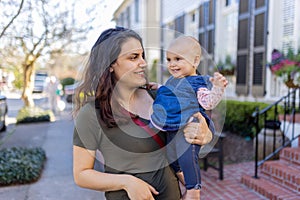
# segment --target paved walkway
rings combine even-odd
[[[262,200],[266,199],[266,198],[255,192],[246,187],[245,185],[241,184],[241,180],[242,174],[247,174],[253,177],[254,173],[254,162],[247,162],[243,163],[229,165],[225,165],[224,170],[224,180],[218,180],[218,172],[210,168],[205,172],[203,170],[201,171],[202,175],[203,188],[201,191],[201,200]]]
[[[41,146],[46,150],[47,160],[41,178],[35,183],[23,185],[0,187],[0,200],[80,200],[94,200],[105,200],[103,193],[80,188],[74,184],[72,173],[72,135],[74,124],[69,112],[67,111],[56,117],[58,121],[51,123],[44,123],[16,125],[13,124],[8,126],[8,131],[0,135],[0,141],[5,139],[6,141],[0,148],[16,146],[26,146],[28,147]],[[233,165],[226,165],[224,169],[224,181],[219,181],[217,171],[209,168],[207,172],[202,171],[203,188],[201,194],[203,200],[240,200],[248,199],[255,200],[266,199],[250,190],[240,183],[241,173],[246,173],[252,175],[254,167],[252,162]],[[9,132],[15,130],[10,137]]]
[[[0,200],[83,200],[81,199],[90,200],[96,199],[99,200],[105,199],[103,193],[80,188],[74,184],[72,173],[72,145],[73,121],[68,112],[64,112],[59,116],[57,116],[58,121],[50,123],[46,122],[33,124],[9,125],[7,132],[0,136],[0,140],[6,140],[4,144],[0,148],[16,146],[21,146],[32,147],[41,146],[46,152],[47,159],[45,165],[42,175],[36,183],[13,186],[0,187]],[[14,133],[9,137],[9,132],[15,130]]]

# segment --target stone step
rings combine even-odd
[[[300,166],[297,165],[283,160],[276,160],[272,161],[267,161],[263,164],[261,168],[261,175],[266,175],[263,177],[268,180],[272,181],[283,187],[287,188],[296,192],[300,192]]]
[[[241,179],[241,182],[249,188],[253,189],[253,190],[269,199],[275,199],[273,200],[282,199],[299,199],[300,193],[300,192],[296,192],[282,187],[271,181],[264,178],[260,178],[256,179],[251,176],[247,175],[243,175]]]
[[[295,148],[295,147],[293,148],[291,147],[288,147],[284,148],[284,149],[280,151],[280,159],[282,159],[295,164],[300,165],[300,147]]]

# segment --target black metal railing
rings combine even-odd
[[[291,143],[299,137],[299,133],[295,136],[295,123],[296,115],[300,110],[300,88],[291,89],[288,94],[269,106],[261,110],[257,109],[253,114],[255,126],[256,135],[255,140],[255,172],[254,177],[258,179],[258,167],[262,165],[266,161],[271,159],[278,155],[281,150],[286,147],[291,145]],[[267,129],[272,135],[273,139],[272,144],[271,151],[267,152]],[[278,133],[277,131],[281,132],[282,141],[280,145],[277,144],[276,138]],[[291,135],[287,141],[285,134],[289,131],[289,130],[291,125]]]

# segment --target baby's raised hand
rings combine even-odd
[[[213,85],[213,86],[218,87],[224,88],[228,85],[228,81],[227,81],[226,77],[225,77],[221,74],[218,72],[214,72],[214,76],[210,78],[210,80]]]

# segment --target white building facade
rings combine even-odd
[[[236,66],[234,76],[228,77],[230,84],[228,87],[227,94],[232,97],[247,100],[254,100],[273,101],[286,94],[288,90],[281,79],[272,75],[270,70],[266,67],[266,63],[271,62],[271,52],[275,48],[286,52],[290,47],[296,51],[300,48],[300,12],[298,12],[300,7],[300,0],[194,0],[183,0],[179,1],[171,0],[125,0],[115,13],[116,24],[135,29],[148,28],[141,34],[144,39],[145,48],[149,47],[146,55],[150,60],[159,59],[161,64],[158,68],[158,82],[165,82],[164,73],[166,70],[164,60],[165,53],[164,51],[170,41],[179,35],[183,34],[193,36],[198,39],[204,49],[203,58],[198,70],[203,74],[212,74],[216,69],[216,64],[223,61],[230,56],[232,64]],[[156,27],[151,32],[149,27]]]
[[[145,55],[147,60],[149,71],[152,67],[159,68],[155,71],[160,72],[160,66],[156,64],[159,63],[160,55],[161,51],[160,50],[160,10],[161,6],[159,0],[124,0],[118,8],[114,13],[114,19],[116,22],[117,26],[121,26],[132,29],[139,33],[143,39],[143,43],[145,50]],[[159,72],[156,77],[158,78],[161,76]]]

